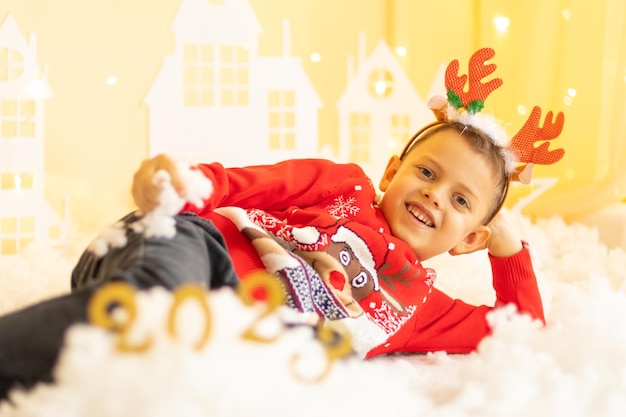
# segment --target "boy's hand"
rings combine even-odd
[[[508,220],[506,215],[501,211],[492,221],[488,226],[491,230],[491,235],[486,244],[486,247],[491,255],[495,257],[506,257],[511,256],[519,252],[522,248],[521,238]]]
[[[138,171],[134,174],[131,192],[135,202],[139,209],[145,213],[150,212],[160,204],[159,197],[162,188],[154,181],[155,174],[160,170],[166,171],[170,177],[172,185],[181,198],[185,193],[185,186],[178,168],[177,162],[165,154],[161,154],[149,159],[143,161]]]

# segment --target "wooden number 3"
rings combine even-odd
[[[327,376],[335,360],[347,357],[353,353],[351,338],[348,334],[339,332],[323,325],[323,323],[319,323],[316,329],[316,335],[322,346],[326,355],[325,365],[317,375],[311,375],[305,376],[297,369],[297,364],[301,359],[301,354],[297,353],[292,356],[290,362],[291,370],[295,376],[304,381],[309,382],[318,382]]]

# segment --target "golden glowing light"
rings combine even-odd
[[[402,57],[406,56],[407,52],[406,48],[403,46],[398,46],[396,49],[396,53],[398,56],[402,56]]]
[[[43,81],[41,80],[34,80],[29,83],[27,87],[27,91],[31,94],[36,97],[44,97],[46,92],[46,87]]]
[[[310,58],[311,61],[316,63],[321,61],[321,55],[319,53],[315,52],[313,53],[311,53]]]
[[[562,15],[565,20],[569,20],[571,16],[571,12],[567,9],[565,9],[562,11]]]
[[[384,81],[380,80],[376,82],[375,86],[375,90],[376,94],[381,95],[381,96],[384,95],[387,89],[387,83]]]
[[[106,83],[111,86],[117,84],[118,80],[119,79],[115,76],[111,76],[107,77]]]
[[[13,179],[14,179],[15,189],[20,191],[22,183],[22,179],[20,175],[16,173]]]
[[[510,20],[508,17],[502,16],[497,16],[493,18],[493,23],[497,30],[501,33],[505,33],[508,28],[510,24]]]
[[[517,110],[520,115],[525,115],[527,111],[527,107],[521,104],[519,106],[518,104]]]

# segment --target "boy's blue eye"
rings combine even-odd
[[[419,171],[426,177],[428,178],[432,178],[433,177],[433,173],[427,168],[423,167],[419,167]]]
[[[464,197],[460,196],[456,196],[455,198],[456,202],[462,206],[466,207],[469,205],[467,200]]]

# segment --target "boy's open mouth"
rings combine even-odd
[[[425,225],[429,227],[434,227],[434,224],[428,216],[422,212],[415,206],[407,204],[406,206],[408,211],[419,221]]]

